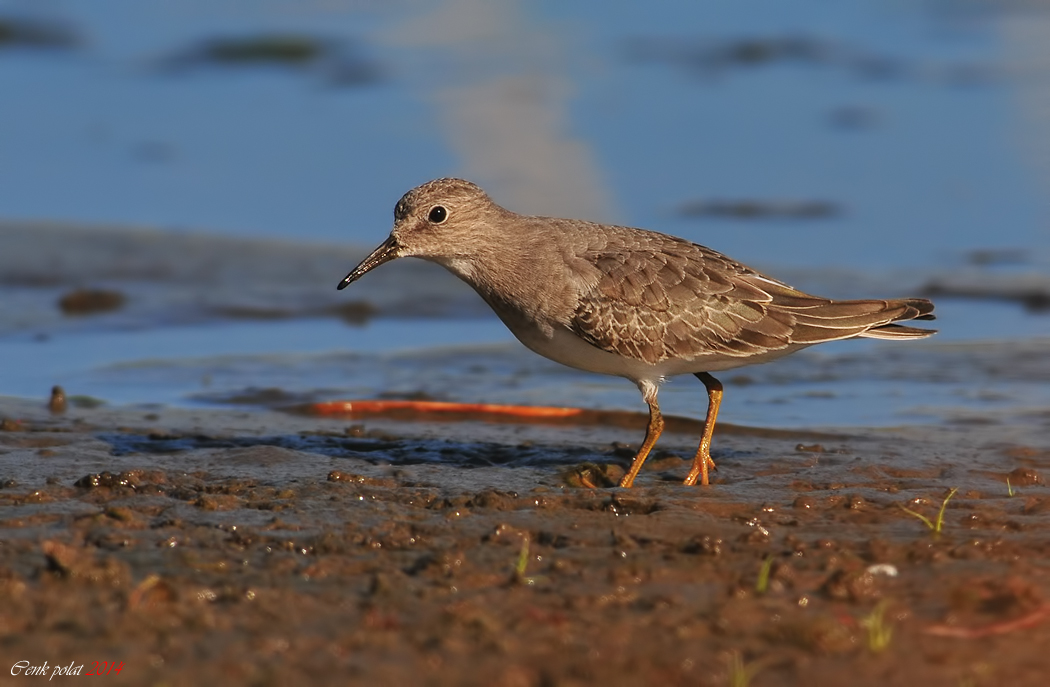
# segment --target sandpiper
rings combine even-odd
[[[439,263],[476,290],[524,346],[552,360],[582,370],[625,377],[637,385],[650,411],[645,439],[619,485],[630,488],[664,427],[657,399],[659,384],[669,376],[691,373],[704,382],[709,398],[705,429],[684,485],[709,484],[711,440],[723,391],[711,372],[770,361],[814,344],[855,337],[897,340],[929,337],[935,331],[896,324],[901,321],[933,319],[933,304],[927,299],[833,300],[806,294],[701,245],[654,231],[575,220],[520,215],[500,207],[477,185],[455,178],[432,180],[406,193],[395,206],[391,235],[338,284],[340,290],[381,264],[400,257],[416,257]]]

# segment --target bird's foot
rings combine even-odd
[[[693,465],[690,471],[682,483],[687,486],[693,486],[697,484],[698,480],[702,486],[709,486],[709,472],[718,469],[710,455],[698,454],[694,460]]]

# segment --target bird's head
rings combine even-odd
[[[428,182],[409,191],[399,200],[394,209],[394,223],[390,236],[341,281],[337,288],[343,289],[371,270],[396,258],[412,256],[435,261],[455,270],[458,263],[469,259],[478,240],[478,227],[488,222],[494,213],[506,212],[495,205],[483,190],[472,182],[451,178],[443,178]]]

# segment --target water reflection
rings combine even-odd
[[[519,2],[490,3],[485,0],[447,0],[420,14],[404,16],[385,34],[392,45],[412,51],[412,85],[432,105],[448,145],[461,158],[455,172],[495,191],[509,207],[528,208],[529,213],[610,221],[618,215],[587,137],[574,134],[582,123],[573,121],[571,104],[578,88],[569,77],[568,62],[577,57],[572,51],[572,35],[543,16],[529,15],[530,6]]]

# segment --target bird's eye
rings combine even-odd
[[[432,207],[428,215],[428,220],[432,223],[437,224],[441,224],[447,219],[448,213],[445,207],[439,205]]]

